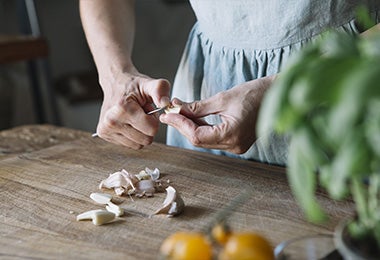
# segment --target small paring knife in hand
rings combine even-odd
[[[151,111],[146,114],[150,115],[158,112],[160,112],[168,108],[168,106],[163,106],[165,107],[158,108]]]

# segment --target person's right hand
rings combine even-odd
[[[153,79],[141,74],[137,72],[120,74],[115,77],[104,78],[100,80],[104,94],[104,98],[97,128],[97,133],[99,137],[110,142],[123,145],[133,149],[140,149],[147,145],[151,144],[154,136],[157,132],[159,127],[158,115],[147,115],[146,113],[154,109],[153,103],[158,107],[162,107],[169,104],[170,84],[167,80],[161,79]]]

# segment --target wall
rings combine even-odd
[[[137,26],[133,57],[135,64],[140,71],[153,77],[161,77],[173,80],[188,34],[195,19],[189,3],[169,4],[165,1],[159,0],[137,0],[136,5],[136,12]],[[50,52],[49,63],[53,80],[69,75],[90,71],[95,69],[81,26],[77,0],[36,0],[42,31],[49,41]],[[12,64],[11,66],[0,66],[0,92],[3,98],[11,96],[7,105],[0,100],[0,128],[10,127],[23,124],[34,123],[34,118],[31,100],[24,66],[20,64]],[[90,131],[95,131],[101,101],[99,100],[70,104],[61,96],[58,103],[64,126]],[[18,31],[17,16],[15,10],[15,0],[0,0],[0,33],[13,33]],[[165,128],[161,128],[158,141],[164,142],[165,137]],[[13,86],[11,91],[2,91],[9,85]]]

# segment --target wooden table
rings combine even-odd
[[[299,236],[320,233],[331,233],[339,219],[352,213],[353,207],[351,202],[332,202],[322,192],[318,195],[322,205],[329,211],[330,223],[323,225],[314,225],[306,222],[289,189],[284,168],[212,155],[170,147],[156,143],[138,152],[107,143],[98,138],[92,138],[90,133],[51,126],[25,126],[0,132],[0,203],[1,207],[0,220],[0,258],[17,259],[156,259],[160,245],[165,238],[176,231],[187,230],[199,230],[207,226],[221,208],[242,191],[242,187],[248,187],[252,192],[251,198],[230,216],[229,223],[234,230],[247,230],[259,232],[267,237],[274,246],[283,241]],[[87,210],[102,208],[89,198],[89,193],[98,192],[99,182],[110,174],[123,168],[135,174],[146,167],[160,169],[163,180],[170,180],[171,185],[181,193],[186,205],[185,211],[179,216],[170,219],[163,215],[147,216],[160,206],[167,194],[157,192],[153,198],[131,198],[126,196],[119,199],[127,210],[126,215],[117,222],[97,227],[90,222],[76,222],[76,215]]]

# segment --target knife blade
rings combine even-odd
[[[160,112],[166,109],[168,106],[163,106],[165,107],[158,108],[151,111],[146,114],[150,115],[153,114],[157,112]]]

